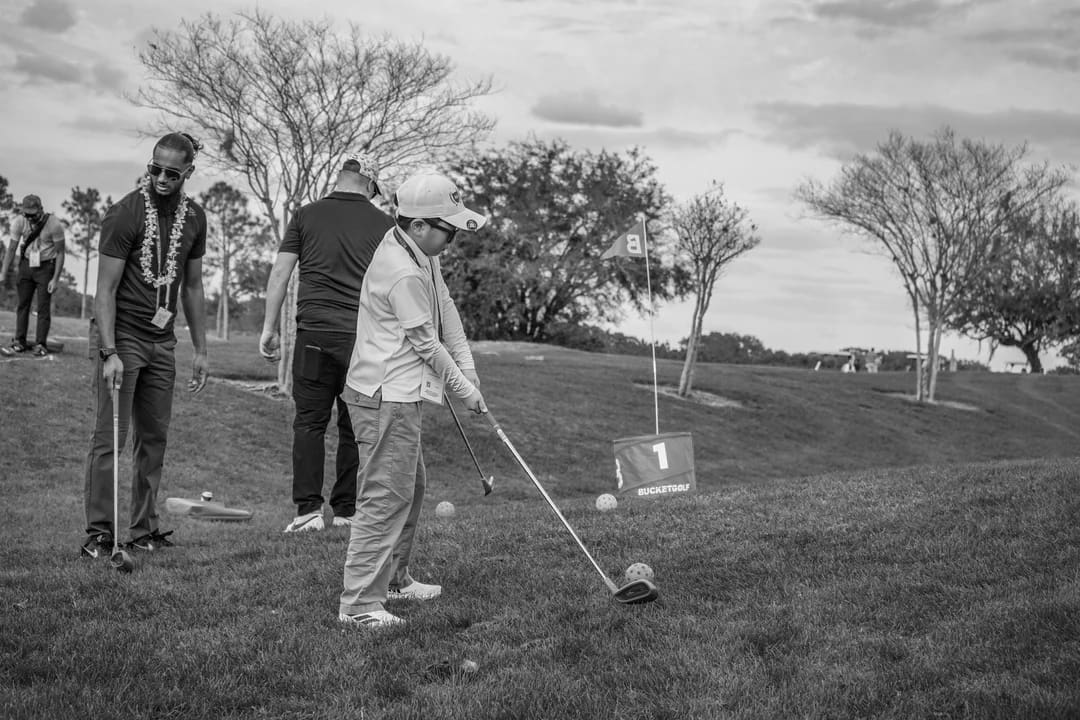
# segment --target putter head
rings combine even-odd
[[[493,491],[494,477],[493,475],[487,477],[482,479],[482,483],[484,490],[484,495],[487,496]]]
[[[642,578],[628,583],[619,588],[614,592],[613,597],[617,602],[624,604],[637,604],[651,602],[657,599],[659,594],[657,589],[653,583],[646,579]]]
[[[113,568],[122,573],[130,573],[134,568],[134,562],[131,556],[126,551],[118,550],[110,556],[110,562]]]

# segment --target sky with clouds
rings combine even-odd
[[[185,18],[255,9],[295,19],[313,15],[357,23],[368,32],[423,40],[429,49],[453,59],[462,80],[490,76],[497,90],[477,105],[496,118],[495,145],[531,135],[563,138],[578,148],[619,150],[638,145],[656,162],[660,179],[678,201],[703,191],[713,179],[724,182],[729,197],[749,209],[760,230],[762,245],[730,266],[718,282],[704,330],[756,335],[769,347],[794,351],[829,350],[851,345],[893,349],[914,349],[914,323],[899,278],[872,244],[815,220],[791,197],[795,187],[807,178],[830,179],[853,153],[871,151],[893,129],[923,137],[948,123],[961,135],[1010,144],[1028,143],[1031,160],[1080,166],[1080,7],[1072,0],[728,0],[475,0],[375,3],[328,0],[314,7],[294,0],[161,2],[154,0],[0,0],[0,91],[6,99],[0,112],[0,171],[17,197],[34,192],[56,211],[76,184],[117,196],[126,192],[151,150],[138,131],[150,119],[124,99],[146,81],[136,53],[157,29],[169,29]],[[691,305],[664,304],[652,318],[629,315],[617,330],[674,344],[689,332]],[[960,357],[986,360],[987,347],[950,335],[942,347]],[[196,192],[218,179],[206,171],[190,182]],[[1018,352],[1001,349],[992,364],[1023,358]]]

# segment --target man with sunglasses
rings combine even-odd
[[[160,528],[156,500],[162,477],[176,375],[174,326],[178,303],[182,304],[193,347],[192,374],[186,389],[196,394],[204,388],[208,375],[202,259],[205,253],[207,224],[203,209],[183,192],[184,182],[192,175],[199,142],[185,133],[171,133],[159,139],[140,185],[113,205],[104,216],[100,237],[95,308],[89,335],[90,350],[95,362],[93,381],[96,400],[96,420],[87,460],[85,486],[86,539],[80,554],[87,558],[108,557],[117,528],[113,526],[113,468],[116,461],[112,447],[113,389],[118,390],[119,446],[124,447],[129,427],[133,433],[130,536],[129,550],[154,551],[174,544]]]
[[[292,271],[299,264],[295,349],[292,368],[295,411],[292,452],[292,498],[297,514],[283,531],[291,533],[323,530],[325,434],[336,402],[338,441],[336,460],[336,477],[329,499],[334,526],[348,527],[355,511],[357,474],[359,461],[347,405],[339,399],[353,348],[357,307],[362,282],[375,248],[394,220],[370,201],[380,193],[378,182],[379,166],[371,155],[360,152],[347,155],[340,166],[334,191],[324,198],[300,208],[291,219],[268,282],[260,354],[269,361],[278,361],[280,344],[278,326],[282,306]]]
[[[411,176],[396,192],[396,226],[386,233],[375,253],[363,282],[356,320],[356,340],[342,397],[348,406],[362,463],[359,496],[344,567],[344,587],[339,606],[339,621],[360,627],[381,628],[404,622],[384,609],[387,600],[431,600],[441,595],[442,586],[415,581],[410,572],[410,559],[427,480],[421,445],[422,400],[442,404],[445,388],[475,413],[487,412],[478,387],[474,362],[457,309],[443,279],[438,257],[462,230],[474,231],[483,226],[487,218],[465,207],[454,183],[443,175],[427,173]]]
[[[18,209],[19,213],[12,225],[13,241],[0,266],[0,283],[4,282],[13,259],[17,259],[16,277],[18,300],[16,315],[16,333],[9,347],[0,349],[0,353],[9,357],[32,350],[27,338],[32,303],[36,292],[37,298],[37,319],[33,355],[42,357],[48,354],[47,338],[51,323],[51,301],[63,269],[65,254],[65,240],[63,224],[55,215],[44,212],[41,200],[37,195],[27,195]]]

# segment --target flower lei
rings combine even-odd
[[[181,199],[177,209],[170,234],[164,274],[155,277],[152,271],[152,262],[154,247],[159,238],[157,210],[151,199],[149,190],[150,178],[144,178],[139,188],[144,200],[145,212],[145,227],[144,238],[141,249],[140,262],[144,281],[156,288],[163,286],[170,286],[176,277],[177,257],[181,245],[180,241],[187,214],[188,197],[181,190]]]

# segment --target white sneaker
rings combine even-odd
[[[396,589],[392,588],[388,590],[388,599],[421,600],[430,600],[436,598],[441,594],[442,588],[440,585],[422,583],[414,580],[409,585]]]
[[[352,517],[334,516],[332,523],[332,527],[352,527]]]
[[[371,612],[355,615],[348,615],[343,613],[339,613],[339,621],[348,625],[376,629],[405,624],[405,620],[384,610],[377,610]]]
[[[318,531],[324,530],[325,526],[323,516],[321,510],[320,511],[298,516],[288,525],[284,531],[286,533]]]

